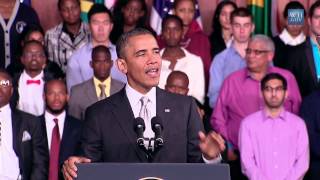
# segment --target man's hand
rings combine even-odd
[[[218,134],[214,132],[209,133],[207,136],[202,132],[199,132],[200,143],[199,145],[205,159],[210,160],[217,158],[220,153],[221,152],[225,150],[225,143],[222,137]]]
[[[73,157],[69,157],[66,161],[65,159],[63,166],[62,171],[64,178],[64,179],[68,180],[72,180],[77,177],[77,170],[76,163],[90,163],[91,161],[90,159],[83,157],[75,156],[71,156]]]

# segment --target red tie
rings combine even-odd
[[[27,85],[33,84],[37,84],[40,85],[40,80],[27,80],[26,84],[27,82]]]
[[[52,135],[50,152],[50,156],[49,171],[49,179],[47,180],[58,180],[59,164],[59,159],[60,141],[60,135],[58,125],[58,119],[53,119],[55,123],[55,125],[52,131]]]

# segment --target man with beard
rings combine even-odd
[[[286,79],[281,75],[277,73],[269,73],[261,80],[261,91],[265,104],[264,109],[261,110],[246,117],[241,123],[239,137],[239,148],[241,156],[242,170],[245,175],[250,179],[302,179],[308,168],[309,164],[309,145],[307,132],[305,123],[302,119],[286,110],[283,105],[285,100],[288,95]]]
[[[80,143],[80,133],[82,124],[81,121],[72,117],[67,115],[66,110],[67,102],[69,98],[67,93],[67,89],[65,83],[61,80],[51,80],[45,84],[44,89],[44,97],[46,104],[45,114],[41,117],[42,129],[45,129],[48,148],[50,153],[49,158],[49,180],[55,180],[62,179],[62,175],[60,170],[63,162],[70,156],[75,155],[79,153]]]

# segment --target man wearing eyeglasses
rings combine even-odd
[[[23,112],[10,105],[10,100],[14,90],[12,84],[12,79],[8,73],[4,70],[0,68],[0,180],[11,180],[24,179],[28,180],[33,179],[37,179],[42,180],[47,179],[47,173],[48,159],[49,155],[46,149],[46,141],[44,137],[44,133],[40,127],[40,120],[34,116]]]
[[[17,90],[14,94],[14,100],[17,104],[17,109],[27,112],[36,116],[42,115],[44,112],[44,102],[42,94],[43,94],[44,82],[50,79],[63,77],[61,75],[61,70],[55,63],[51,63],[51,66],[47,65],[47,61],[44,48],[40,42],[32,40],[25,43],[22,54],[21,58],[21,62],[23,66],[23,72],[15,76],[13,85],[15,86]]]
[[[234,156],[230,165],[232,174],[234,167],[239,172],[241,177],[238,144],[238,133],[240,124],[243,118],[251,114],[264,108],[264,103],[260,91],[259,91],[261,79],[268,73],[275,72],[284,76],[288,83],[288,95],[284,102],[284,106],[287,111],[297,114],[299,110],[301,99],[297,83],[293,75],[289,71],[268,65],[272,62],[274,54],[274,45],[272,40],[268,37],[264,35],[255,35],[250,39],[246,53],[246,67],[231,74],[226,78],[223,84],[213,113],[210,121],[213,128],[215,130],[223,136],[232,147]]]
[[[239,149],[241,156],[242,172],[250,179],[265,179],[302,179],[304,176],[309,166],[309,147],[308,136],[306,126],[303,120],[297,116],[285,110],[284,105],[285,100],[288,95],[286,79],[281,75],[277,73],[269,73],[261,81],[261,90],[260,92],[264,100],[264,108],[246,117],[241,123],[239,133]]]

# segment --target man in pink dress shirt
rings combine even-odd
[[[299,88],[293,75],[288,71],[280,68],[274,67],[271,65],[274,54],[274,45],[271,39],[264,35],[255,35],[250,39],[246,53],[246,63],[247,67],[230,74],[225,80],[223,84],[218,98],[217,103],[211,118],[211,124],[214,130],[221,134],[228,141],[228,159],[231,169],[231,177],[238,179],[237,177],[241,176],[241,172],[238,148],[238,136],[240,124],[243,119],[250,114],[263,109],[264,107],[264,102],[260,90],[260,80],[268,73],[275,72],[284,76],[288,83],[288,96],[284,102],[284,106],[287,111],[297,114],[299,110],[301,99]]]
[[[309,166],[309,144],[306,126],[303,120],[294,114],[287,111],[284,107],[284,102],[288,95],[286,79],[281,75],[277,73],[270,73],[263,78],[261,82],[261,91],[265,104],[263,109],[248,116],[241,123],[239,134],[239,148],[241,156],[241,160],[242,172],[251,180],[302,180]]]

